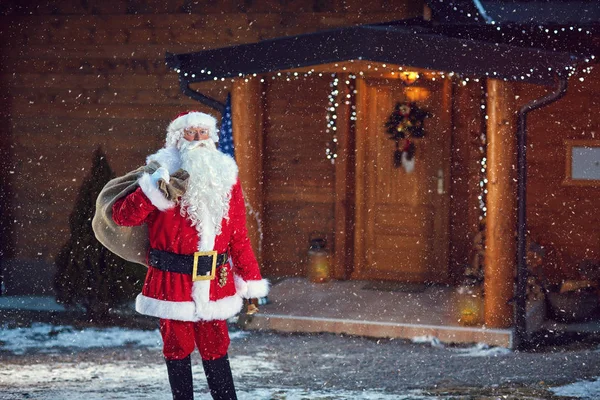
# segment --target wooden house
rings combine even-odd
[[[537,243],[545,249],[543,274],[550,283],[581,279],[580,262],[600,258],[600,180],[596,175],[600,117],[597,112],[600,75],[596,67],[599,43],[598,11],[593,2],[578,1],[578,8],[566,1],[510,3],[518,12],[506,12],[502,1],[434,1],[405,1],[391,8],[387,2],[334,1],[266,2],[202,4],[173,0],[148,4],[121,0],[80,2],[67,0],[51,7],[9,0],[0,7],[2,71],[0,158],[0,254],[6,294],[50,293],[53,259],[68,235],[67,219],[79,184],[89,168],[89,155],[102,144],[117,174],[139,166],[145,156],[163,144],[166,124],[183,109],[198,109],[216,114],[231,91],[236,154],[249,207],[248,221],[266,277],[306,277],[308,241],[312,234],[326,237],[332,257],[332,277],[341,281],[381,281],[427,283],[456,287],[478,252],[474,243],[485,226],[485,327],[517,330],[517,342],[524,331],[527,240]],[[394,167],[395,144],[384,128],[397,103],[414,103],[427,113],[422,137],[411,139],[415,147],[414,170]]]

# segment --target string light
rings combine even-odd
[[[349,104],[351,112],[350,117],[351,124],[355,124],[354,123],[357,119],[356,105],[356,101],[355,100],[357,92],[356,87],[356,75],[353,74],[349,76],[350,79],[348,87],[349,87],[349,99],[346,104]]]
[[[325,133],[331,136],[331,142],[327,142],[325,153],[327,158],[333,165],[338,157],[337,150],[338,139],[337,132],[337,110],[342,100],[345,106],[349,106],[350,112],[350,130],[357,119],[355,98],[357,93],[356,86],[356,75],[352,74],[344,82],[347,88],[347,94],[340,100],[339,79],[336,74],[332,74],[332,81],[330,84],[331,90],[328,97],[327,115],[326,116],[327,125]]]
[[[368,64],[365,71],[360,71],[356,72],[348,71],[349,67],[338,64],[333,64],[334,68],[363,76],[367,73],[379,72],[383,74],[387,72],[391,75],[400,77],[399,71],[404,71],[404,67],[384,64],[380,64],[374,65]],[[321,77],[325,74],[317,71],[313,68],[303,73],[296,71],[272,71],[271,80],[282,79],[288,81],[302,79],[313,75]],[[216,77],[221,80],[230,79],[232,83],[237,79],[242,79],[250,81],[252,79],[261,79],[261,81],[271,74],[267,73],[262,75],[255,73],[244,74],[240,72],[236,76],[227,78],[223,77]],[[437,76],[444,78],[448,74],[450,76],[459,74],[452,72],[428,71],[425,73],[420,73],[413,71],[408,71],[404,74],[418,74],[419,78],[425,77],[431,79]],[[206,69],[202,69],[198,72],[192,74],[176,69],[176,73],[183,73],[185,77],[190,76],[194,79],[201,75],[213,75],[212,71]],[[353,63],[358,60],[351,59],[346,62]],[[212,80],[216,80],[214,76],[211,76]],[[206,77],[202,80],[211,80]],[[360,68],[357,66],[352,68]]]
[[[485,126],[486,124],[484,123],[478,138],[478,149],[480,158],[478,162],[479,166],[479,188],[478,203],[480,212],[479,215],[479,222],[485,220],[487,213],[487,192],[488,194],[487,185],[488,181],[487,176],[487,138]],[[486,110],[486,96],[482,96],[480,100],[480,107],[482,110]],[[487,110],[484,121],[488,120]],[[481,90],[485,93],[484,88],[482,85]]]
[[[326,118],[327,124],[325,132],[328,135],[332,134],[332,139],[330,143],[327,143],[326,152],[326,158],[330,160],[333,165],[337,157],[337,108],[339,105],[337,98],[339,94],[339,79],[335,73],[330,76],[332,76],[332,81],[330,84],[331,90],[328,97],[328,102]]]
[[[438,78],[444,79],[448,77],[453,78],[458,78],[463,86],[469,81],[469,78],[463,78],[461,74],[453,71],[430,71],[425,72],[405,71],[403,67],[384,64],[378,64],[378,66],[367,64],[365,71],[359,70],[356,74],[360,76],[364,76],[375,71],[382,73],[388,73],[393,77],[403,78],[409,74],[418,74],[419,79],[428,79],[435,82]],[[256,73],[247,74],[239,73],[234,77],[229,78],[209,76],[213,74],[211,70],[202,69],[199,74],[189,74],[176,68],[176,72],[181,73],[185,76],[191,76],[193,80],[198,75],[210,75],[203,80],[224,81],[230,78],[232,83],[237,79],[244,79],[245,83],[253,79],[259,79],[263,83],[265,78],[268,78],[268,74],[260,75]],[[303,79],[315,75],[320,77],[325,74],[322,72],[316,72],[314,68],[303,73],[296,71],[273,72],[271,76],[271,80],[283,79],[288,82]],[[500,78],[500,74],[496,71],[486,72],[485,76],[492,77],[506,81],[522,81],[536,76],[535,69],[530,68],[528,73]],[[596,59],[596,55],[591,55],[585,59],[587,65],[569,66],[563,67],[568,77],[571,77],[579,72],[589,73],[592,67],[588,65]],[[552,72],[554,68],[548,67],[548,72]],[[341,66],[341,69],[348,70],[347,66]],[[334,64],[335,68],[340,68],[340,64]],[[356,60],[347,60],[352,64]],[[470,80],[479,81],[476,77]]]

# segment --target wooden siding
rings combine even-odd
[[[279,80],[269,82],[266,89],[264,135],[264,236],[263,257],[265,272],[274,276],[292,276],[305,274],[309,236],[314,232],[327,238],[330,247],[334,241],[335,166],[326,158],[325,149],[331,138],[326,135],[326,109],[331,77],[312,77],[289,81]]]
[[[549,254],[545,272],[553,282],[558,282],[562,279],[579,279],[578,266],[579,262],[587,258],[600,259],[600,186],[574,186],[562,185],[565,178],[567,140],[593,140],[600,143],[600,101],[597,96],[600,91],[600,71],[595,69],[589,74],[580,73],[569,79],[568,91],[565,97],[542,110],[533,111],[528,118],[528,195],[527,199],[529,231],[532,239],[547,247]],[[515,93],[523,103],[532,99],[540,97],[548,92],[542,88],[523,84],[517,86]]]

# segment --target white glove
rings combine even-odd
[[[155,186],[158,186],[158,182],[161,178],[162,179],[167,183],[169,182],[170,178],[170,177],[169,173],[167,169],[163,167],[160,167],[150,176],[152,181]]]

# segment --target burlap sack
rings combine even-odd
[[[92,227],[98,241],[109,250],[125,260],[146,265],[146,257],[149,247],[147,226],[144,224],[139,226],[129,227],[118,226],[114,222],[112,216],[112,207],[117,200],[137,190],[139,178],[146,172],[150,174],[154,173],[160,165],[153,160],[147,165],[130,172],[123,176],[109,181],[102,190],[97,198],[95,215],[92,221]],[[172,175],[169,184],[160,179],[158,186],[168,200],[175,201],[184,193],[188,175],[186,171],[180,170]]]

